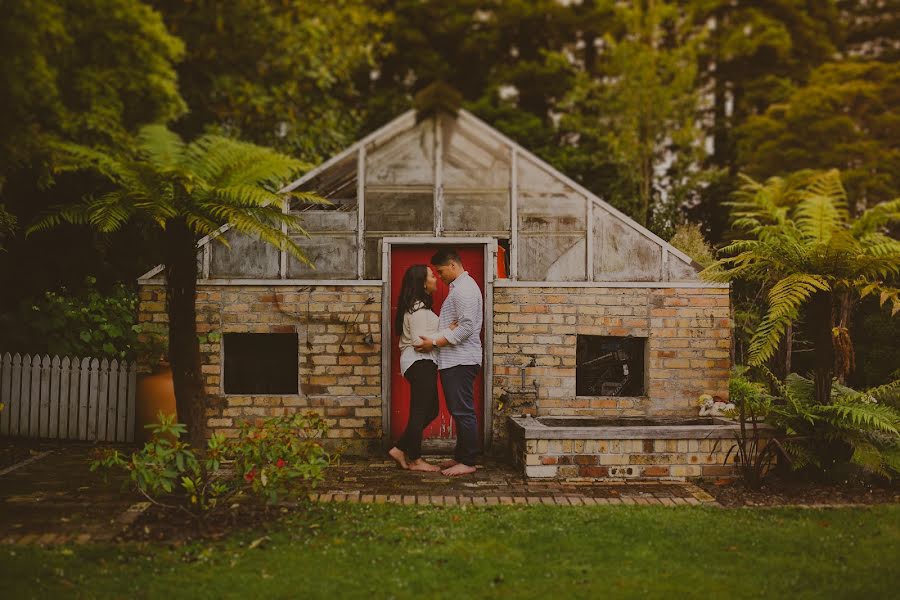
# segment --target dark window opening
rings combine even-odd
[[[295,333],[275,334],[225,333],[224,338],[224,389],[226,394],[295,394],[299,393],[298,382],[298,337]]]
[[[646,338],[582,335],[578,335],[576,353],[576,395],[581,396],[644,396],[645,347]]]

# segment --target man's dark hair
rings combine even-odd
[[[453,261],[460,265],[463,264],[459,255],[453,248],[442,248],[433,255],[431,259],[431,263],[436,266],[443,266],[448,264]]]

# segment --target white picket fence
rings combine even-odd
[[[0,414],[0,435],[76,440],[130,442],[134,439],[135,415],[136,364],[125,361],[92,358],[44,357],[5,353],[0,360],[0,401],[5,405]]]

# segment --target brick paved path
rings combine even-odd
[[[91,444],[61,446],[54,444],[43,444],[33,449],[32,457],[0,472],[0,543],[55,545],[70,542],[108,541],[117,535],[128,520],[136,516],[134,508],[143,498],[121,491],[121,476],[104,483],[103,475],[89,472],[90,454],[93,448]]]
[[[598,483],[587,480],[566,482],[526,480],[520,472],[497,460],[488,458],[484,461],[475,475],[455,478],[446,477],[438,473],[426,473],[400,470],[392,460],[351,460],[329,469],[326,479],[313,496],[317,501],[450,505],[544,504],[565,505],[633,504],[640,505],[684,505],[717,504],[713,497],[695,485],[675,482],[619,483]],[[438,463],[442,457],[425,457],[431,462]]]
[[[449,479],[439,473],[403,472],[390,460],[356,458],[329,468],[324,482],[313,496],[315,500],[326,502],[363,502],[453,506],[468,505],[596,505],[605,504],[684,505],[717,504],[711,496],[694,485],[681,483],[595,483],[587,481],[559,482],[527,481],[516,469],[495,459],[486,459],[475,475]],[[44,445],[32,448],[30,457],[0,471],[0,544],[30,544],[49,545],[111,541],[149,505],[138,494],[121,491],[122,474],[112,475],[107,483],[101,474],[89,472],[91,445]],[[426,457],[437,463],[442,457]]]

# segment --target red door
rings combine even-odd
[[[404,431],[409,417],[410,385],[400,372],[399,359],[399,333],[392,326],[391,348],[391,441],[397,441]],[[391,252],[391,323],[394,322],[402,279],[407,268],[416,264],[425,264],[430,266],[430,259],[437,250],[436,246],[417,246],[393,245]],[[454,423],[448,410],[439,381],[440,414],[424,432],[423,439],[455,439],[456,435]],[[455,248],[463,260],[464,267],[477,283],[484,294],[484,246],[462,246]],[[474,385],[474,395],[479,434],[483,437],[483,378],[479,373]],[[438,287],[433,296],[434,300],[433,309],[437,314],[449,292],[449,287],[438,278]]]

